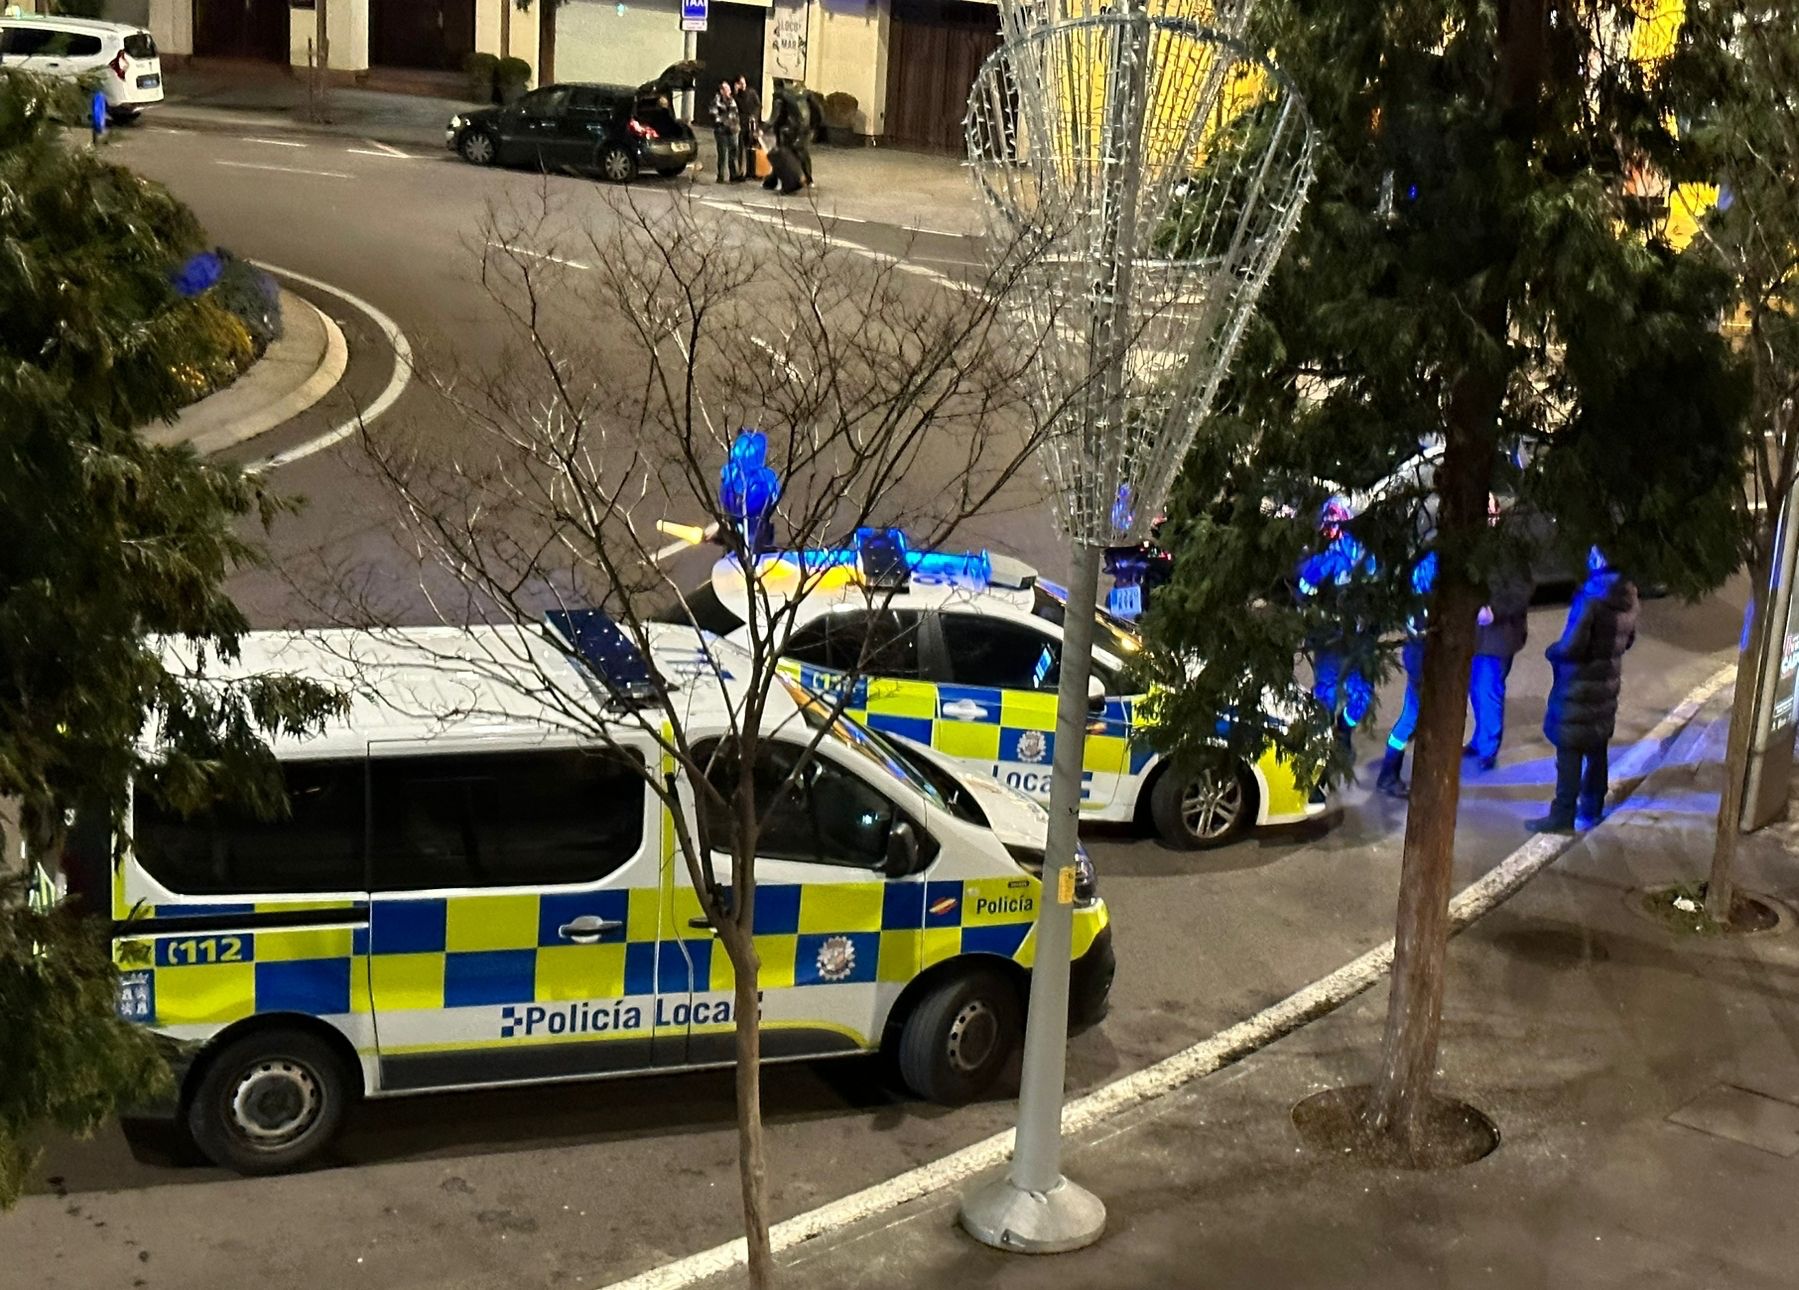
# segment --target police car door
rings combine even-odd
[[[1048,628],[995,615],[968,613],[949,608],[938,614],[942,650],[929,669],[938,678],[936,731],[932,743],[936,749],[1043,801],[1049,798],[1061,646],[1060,637]],[[1097,713],[1084,748],[1082,810],[1094,810],[1109,804],[1117,789],[1126,744],[1121,731],[1115,738]]]
[[[756,775],[759,831],[753,927],[760,963],[762,1053],[769,1058],[850,1052],[878,1046],[886,1009],[915,968],[924,889],[922,879],[888,878],[884,873],[892,825],[903,820],[918,828],[885,792],[854,771],[829,735],[808,760],[809,735],[802,731],[761,740]],[[733,988],[734,978],[722,945],[710,939],[687,944],[696,972],[690,1062],[732,1060],[732,1019],[718,1013]],[[726,851],[735,826],[728,810],[710,819],[718,880],[728,887],[733,863]],[[738,772],[735,754],[714,744],[702,749],[720,794],[732,793]],[[679,872],[675,905],[677,925],[706,926],[685,872]],[[710,1017],[698,1015],[703,1002]]]
[[[681,1037],[661,1024],[655,965],[666,907],[660,807],[624,751],[531,745],[451,752],[420,744],[376,743],[370,745],[370,976],[383,1088],[412,1089],[596,1074],[679,1060]]]

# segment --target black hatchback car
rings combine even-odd
[[[647,169],[669,177],[680,173],[697,158],[695,135],[667,106],[668,97],[656,81],[638,89],[613,85],[566,83],[540,87],[508,106],[479,109],[452,117],[446,129],[446,146],[472,164],[526,165],[547,170],[592,170],[615,182],[628,182]]]

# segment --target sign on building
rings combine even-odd
[[[702,32],[707,30],[709,0],[682,0],[681,30],[685,32]]]

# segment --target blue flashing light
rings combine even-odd
[[[546,623],[564,641],[611,698],[631,702],[648,699],[656,693],[656,686],[647,661],[614,620],[601,609],[554,610],[546,614]]]
[[[1120,533],[1128,533],[1134,520],[1135,510],[1131,486],[1127,483],[1119,486],[1110,517],[1114,530]]]
[[[777,474],[767,463],[767,436],[762,432],[745,427],[740,429],[729,450],[726,463],[721,471],[719,499],[723,511],[734,519],[750,545],[758,551],[772,548],[772,523],[775,506],[781,495],[781,483]]]

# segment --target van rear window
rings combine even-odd
[[[275,818],[263,819],[243,806],[225,802],[191,815],[178,814],[157,803],[151,793],[140,790],[134,802],[132,844],[137,861],[160,883],[178,895],[352,892],[366,890],[363,851],[365,826],[363,761],[359,760],[283,762],[286,809]]]
[[[123,42],[124,52],[133,59],[150,59],[157,57],[157,50],[154,40],[148,33],[138,32],[127,36]]]

